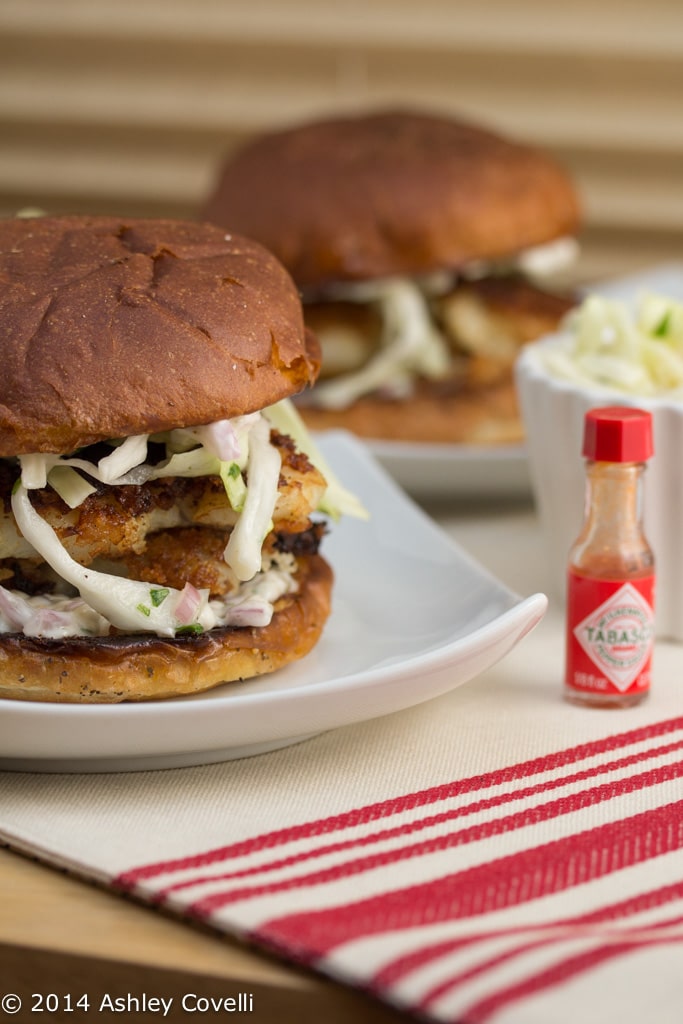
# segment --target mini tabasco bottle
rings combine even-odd
[[[652,455],[652,426],[650,413],[635,408],[611,407],[593,409],[585,415],[583,452],[586,462],[586,495],[584,524],[569,554],[568,579],[565,697],[572,702],[599,707],[629,707],[646,698],[650,687],[654,624],[655,567],[653,554],[642,528],[642,486],[646,460]]]

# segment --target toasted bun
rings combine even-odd
[[[348,408],[337,410],[305,406],[299,410],[311,430],[344,429],[367,439],[443,444],[506,444],[520,442],[524,437],[514,384],[509,379],[485,390],[473,391],[449,390],[442,384],[421,382],[413,395],[396,400],[371,394],[358,399]]]
[[[281,600],[269,627],[218,628],[201,635],[163,639],[153,636],[74,637],[63,640],[36,639],[19,634],[0,634],[0,697],[50,702],[107,703],[175,697],[201,692],[225,682],[241,680],[270,672],[306,655],[317,642],[330,611],[332,570],[321,556],[313,555],[299,557],[299,592]]]
[[[504,256],[576,232],[579,214],[575,192],[568,176],[547,154],[464,121],[403,111],[395,111],[316,122],[259,137],[225,163],[212,196],[202,212],[205,218],[258,239],[280,258],[301,288],[317,289],[330,282],[397,275],[418,275],[442,268],[456,268],[473,260]]]
[[[0,320],[2,327],[0,390],[0,457],[30,452],[65,452],[102,439],[201,424],[253,411],[300,391],[315,379],[320,364],[317,342],[305,331],[298,292],[283,266],[258,244],[212,225],[171,221],[75,217],[0,220]]]

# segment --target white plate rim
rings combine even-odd
[[[372,454],[405,490],[416,498],[427,499],[531,498],[526,446],[522,443],[512,443],[504,445],[432,443],[368,439],[365,443]]]

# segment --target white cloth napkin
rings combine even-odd
[[[553,607],[541,625],[499,665],[462,688],[414,709],[329,733],[273,754],[204,767],[118,775],[51,775],[0,773],[0,839],[41,859],[201,920],[370,993],[421,1018],[472,1024],[642,1024],[680,1024],[683,997],[683,648],[660,643],[655,656],[653,693],[648,703],[622,713],[576,708],[561,701],[562,617]],[[533,518],[522,514],[508,522],[503,545],[498,521],[461,523],[458,536],[471,547],[498,552],[488,563],[515,586],[536,536]]]

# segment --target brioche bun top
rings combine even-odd
[[[298,291],[282,265],[260,245],[210,224],[165,220],[70,216],[0,220],[0,457],[38,451],[64,453],[102,439],[197,425],[254,411],[297,392],[315,380],[319,367],[319,346],[305,330]]]
[[[396,275],[417,275],[447,268],[455,268],[474,260],[501,257],[576,232],[579,216],[577,199],[570,178],[548,154],[461,120],[400,110],[322,120],[257,137],[223,165],[214,192],[203,211],[204,218],[254,237],[278,256],[300,287],[315,289],[335,281],[350,281]]]

